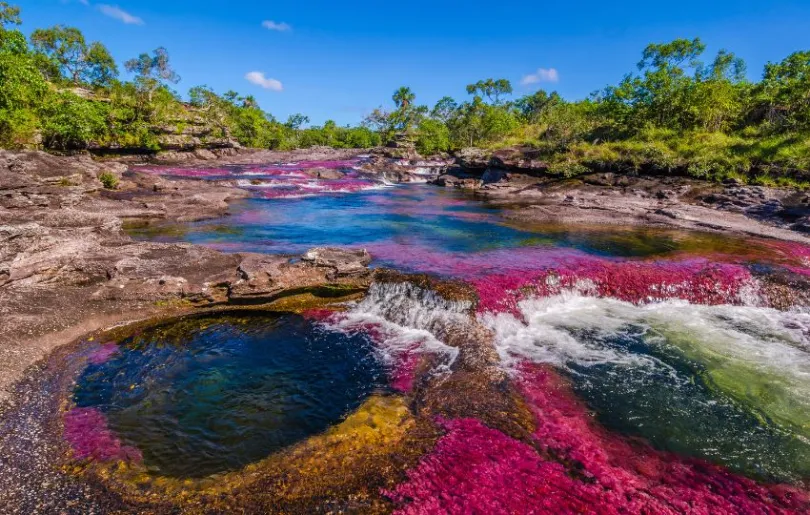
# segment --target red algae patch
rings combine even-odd
[[[88,363],[98,365],[103,364],[119,352],[119,348],[117,343],[113,341],[114,342],[108,342],[93,350],[88,356]]]
[[[446,433],[438,442],[433,452],[407,473],[408,480],[384,493],[399,505],[398,514],[527,513],[592,513],[605,514],[638,513],[674,514],[759,513],[769,514],[806,513],[810,506],[810,501],[805,493],[787,486],[765,486],[716,466],[654,450],[643,443],[631,442],[623,437],[611,434],[596,425],[584,405],[573,395],[565,381],[550,368],[525,366],[520,377],[520,386],[538,422],[533,445],[516,440],[474,419],[438,420]]]
[[[393,500],[405,505],[395,513],[419,515],[426,514],[508,513],[586,513],[599,503],[599,487],[587,485],[569,477],[561,464],[543,460],[531,446],[507,436],[499,431],[487,427],[475,419],[457,419],[440,421],[447,434],[439,440],[433,452],[408,473],[408,481],[385,493]]]
[[[398,246],[387,244],[368,245],[369,252],[377,259],[397,263],[407,259],[407,265],[417,270],[431,270],[437,274],[467,280],[475,289],[479,297],[478,312],[516,312],[516,302],[530,296],[550,296],[569,290],[575,290],[584,295],[610,297],[635,303],[653,302],[671,299],[680,299],[701,304],[758,304],[760,300],[756,294],[756,281],[744,265],[729,263],[717,263],[701,258],[674,260],[624,260],[587,255],[577,250],[563,249],[502,249],[465,255],[414,247],[405,258]]]
[[[98,462],[123,461],[134,462],[140,462],[142,458],[140,451],[135,447],[124,445],[121,441],[108,426],[105,415],[99,410],[92,408],[82,408],[78,407],[70,410],[64,416],[64,435],[72,450],[75,458],[81,460],[92,460]]]
[[[679,299],[699,304],[754,304],[758,302],[754,281],[749,271],[740,265],[711,263],[702,260],[642,262],[589,259],[583,259],[576,263],[531,273],[526,271],[506,274],[495,274],[472,280],[480,299],[478,312],[517,312],[516,303],[528,296],[546,297],[572,290],[588,296],[607,297],[634,303],[643,303]]]
[[[622,512],[639,513],[683,513],[806,513],[810,507],[810,500],[805,493],[787,486],[766,486],[729,472],[721,467],[655,450],[643,443],[630,441],[622,436],[610,433],[595,423],[583,403],[574,395],[566,381],[549,367],[526,365],[521,372],[519,384],[538,422],[535,436],[540,449],[564,462],[574,464],[584,479],[602,489],[601,502]]]

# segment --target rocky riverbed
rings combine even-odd
[[[429,478],[450,465],[424,461],[406,484],[402,467],[416,467],[416,460],[444,434],[443,445],[453,452],[480,440],[491,441],[488,427],[501,430],[503,450],[520,462],[549,430],[541,424],[544,410],[569,409],[585,418],[583,407],[566,397],[567,409],[533,390],[540,382],[568,388],[542,367],[529,366],[514,383],[500,367],[492,330],[472,318],[473,306],[495,305],[494,298],[484,299],[487,284],[438,282],[426,276],[408,277],[368,268],[376,251],[353,248],[318,248],[290,254],[224,253],[199,244],[134,241],[123,228],[135,222],[176,222],[185,224],[229,216],[230,203],[270,190],[288,192],[268,199],[309,194],[313,181],[325,181],[337,191],[356,191],[370,184],[425,182],[466,191],[495,205],[511,206],[507,218],[518,224],[580,224],[586,226],[631,226],[698,230],[726,235],[810,244],[807,232],[810,198],[806,193],[736,184],[712,184],[681,177],[642,177],[613,173],[595,173],[573,179],[547,177],[543,163],[524,152],[449,156],[428,160],[379,150],[371,153],[319,149],[293,152],[237,152],[167,156],[216,180],[204,180],[179,173],[156,173],[140,158],[122,161],[0,151],[0,369],[0,396],[7,434],[30,433],[30,437],[0,439],[0,459],[9,466],[0,471],[0,507],[13,507],[11,513],[98,512],[134,509],[172,512],[183,495],[175,484],[154,484],[166,497],[127,504],[138,495],[125,480],[111,490],[97,482],[109,477],[110,469],[94,469],[80,481],[50,467],[50,459],[65,451],[56,442],[61,428],[40,420],[43,412],[63,410],[60,397],[72,375],[42,372],[43,367],[73,367],[64,345],[89,341],[120,326],[193,314],[259,307],[303,312],[318,320],[317,308],[336,300],[362,299],[371,284],[380,318],[424,326],[443,344],[419,359],[410,359],[407,346],[397,351],[405,370],[391,382],[408,395],[409,410],[401,397],[372,397],[335,431],[294,450],[301,478],[317,476],[317,449],[353,446],[343,438],[370,417],[382,428],[380,436],[362,433],[366,447],[356,456],[357,482],[342,479],[338,462],[325,465],[325,482],[338,494],[361,492],[334,505],[335,510],[391,511],[391,503],[413,498],[428,503],[428,487],[419,477]],[[254,469],[227,476],[220,491],[209,484],[198,485],[201,495],[187,500],[188,511],[203,512],[207,502],[222,510],[245,492],[253,499],[271,483],[280,497],[241,504],[245,511],[283,507],[295,511],[312,502],[326,502],[330,495],[296,481],[288,498],[280,490],[292,465],[269,461]],[[803,274],[783,270],[762,280],[760,293],[767,305],[784,309],[807,304],[808,282]],[[571,479],[544,462],[531,465],[562,484]],[[429,371],[442,367],[448,356],[454,356],[453,376],[439,380]],[[104,189],[98,178],[104,171],[119,179],[117,190]],[[641,284],[613,296],[634,302]],[[352,161],[349,174],[324,163]],[[608,441],[608,436],[580,428],[583,437]],[[427,322],[438,310],[448,315],[439,322]],[[417,315],[401,299],[420,302]],[[280,177],[287,181],[280,189],[270,182]],[[634,274],[615,266],[616,277]],[[656,270],[638,272],[653,281]],[[649,451],[655,463],[668,459]],[[331,321],[336,325],[351,323],[350,318]],[[277,162],[276,168],[251,168]],[[600,288],[596,275],[587,279]],[[457,395],[462,389],[476,396]],[[702,294],[686,300],[710,298]]]

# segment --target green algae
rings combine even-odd
[[[701,377],[709,388],[746,406],[764,423],[775,423],[810,440],[810,361],[810,356],[787,342],[770,341],[762,345],[762,353],[747,353],[739,350],[740,339],[722,335],[696,335],[687,331],[664,327],[657,329],[668,344],[677,347],[686,358],[699,364]],[[767,345],[773,353],[773,347],[778,346],[783,352],[796,354],[792,366],[788,368],[780,366],[781,361],[771,362],[762,359]]]

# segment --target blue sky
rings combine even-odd
[[[175,68],[183,79],[176,89],[183,94],[193,85],[206,84],[221,93],[229,89],[256,96],[261,106],[281,120],[298,111],[309,115],[315,124],[332,118],[341,124],[356,123],[375,106],[389,105],[392,92],[401,85],[411,86],[419,102],[431,105],[444,95],[465,99],[464,85],[486,77],[511,79],[518,95],[540,88],[559,91],[566,98],[577,99],[618,80],[635,66],[645,45],[677,38],[699,36],[707,43],[709,55],[724,47],[746,59],[750,78],[759,78],[765,62],[779,60],[795,50],[810,50],[810,1],[684,0],[670,2],[589,0],[488,2],[420,0],[396,3],[377,0],[291,2],[196,0],[10,0],[23,8],[24,31],[60,23],[79,27],[89,39],[105,43],[119,62],[162,45],[168,48]],[[522,85],[522,81],[534,74],[534,83]]]

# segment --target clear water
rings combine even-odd
[[[92,408],[103,412],[108,426],[126,444],[136,447],[143,455],[144,463],[151,472],[178,477],[197,477],[235,469],[258,460],[328,428],[356,409],[367,396],[385,386],[385,371],[368,340],[361,336],[326,330],[297,315],[269,316],[235,314],[224,317],[203,317],[155,328],[120,343],[119,350],[105,361],[89,365],[78,380],[73,397],[78,408]]]
[[[667,256],[683,250],[722,251],[731,254],[743,249],[750,249],[751,241],[706,234],[643,228],[585,227],[561,225],[530,225],[509,221],[511,207],[489,203],[464,192],[425,185],[402,185],[350,194],[327,194],[298,198],[250,199],[231,203],[231,217],[187,224],[130,225],[127,230],[134,238],[155,241],[186,241],[210,246],[224,251],[293,254],[301,253],[312,247],[330,245],[368,248],[379,264],[407,270],[434,271],[421,261],[426,254],[439,252],[447,254],[466,255],[520,248],[537,250],[539,254],[554,248],[568,249],[598,256],[629,257]]]

